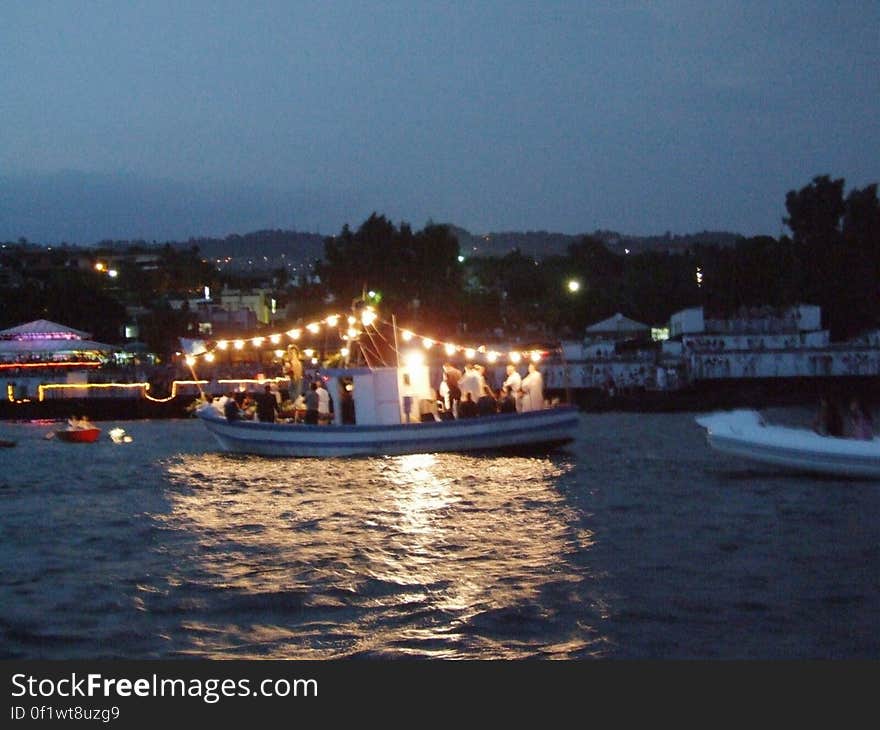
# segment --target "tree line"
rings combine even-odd
[[[489,331],[499,328],[509,335],[530,324],[558,336],[581,336],[585,327],[619,312],[658,327],[666,324],[673,312],[701,304],[710,316],[732,316],[742,308],[768,305],[782,307],[802,303],[820,305],[833,340],[847,339],[880,324],[880,210],[875,183],[844,195],[844,180],[819,175],[804,187],[786,194],[784,221],[792,235],[743,237],[731,246],[694,244],[681,252],[649,251],[626,255],[611,252],[600,239],[586,235],[569,245],[565,254],[536,258],[514,250],[501,257],[472,257],[461,261],[457,242],[447,227],[430,224],[416,233],[405,223],[398,227],[375,213],[354,232],[345,226],[339,235],[326,239],[324,259],[317,268],[331,296],[344,298],[366,286],[380,291],[394,311],[439,327]],[[578,291],[570,291],[568,282],[577,281]]]
[[[339,234],[323,239],[323,257],[313,263],[317,277],[295,288],[281,275],[264,281],[292,326],[299,320],[346,309],[369,289],[383,311],[412,326],[439,336],[500,332],[504,338],[531,332],[553,337],[581,337],[585,327],[619,312],[654,326],[664,326],[675,311],[702,304],[709,316],[732,316],[743,307],[815,304],[822,306],[823,322],[835,340],[847,339],[880,324],[880,211],[876,183],[846,193],[844,180],[819,175],[804,187],[786,194],[784,221],[791,235],[744,237],[732,245],[694,243],[681,251],[650,250],[628,254],[612,252],[600,239],[586,235],[569,244],[565,252],[538,257],[513,250],[502,256],[465,256],[452,228],[429,221],[420,231],[375,213],[355,229],[344,225]],[[91,332],[107,342],[121,341],[122,326],[131,318],[125,307],[138,307],[142,336],[155,351],[176,347],[176,337],[193,335],[194,318],[190,312],[171,309],[167,301],[174,296],[196,296],[206,284],[215,291],[224,284],[243,286],[250,283],[221,273],[202,256],[194,240],[188,248],[168,245],[146,249],[160,252],[158,266],[149,270],[121,270],[113,281],[93,271],[65,268],[63,251],[53,250],[39,268],[24,264],[25,244],[6,246],[0,254],[0,272],[7,280],[0,290],[0,326],[45,317]],[[576,292],[568,288],[571,281],[580,284]]]

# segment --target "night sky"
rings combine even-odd
[[[678,0],[667,2],[334,2],[256,1],[49,2],[4,0],[0,6],[0,107],[4,111],[0,148],[0,239],[90,243],[103,238],[177,239],[281,227],[335,234],[345,222],[358,226],[373,210],[420,228],[429,219],[457,224],[473,232],[527,230],[581,233],[604,228],[635,235],[723,230],[750,235],[783,233],[784,195],[822,174],[845,178],[847,190],[880,180],[880,1],[725,2]]]

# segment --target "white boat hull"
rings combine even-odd
[[[572,441],[578,424],[578,410],[570,405],[519,414],[507,414],[457,420],[380,426],[336,425],[317,426],[300,424],[262,423],[245,420],[228,421],[214,407],[207,405],[195,411],[225,452],[286,457],[326,457],[396,455],[419,453],[485,451],[516,449],[550,448]]]
[[[806,429],[764,424],[756,411],[733,411],[698,417],[695,421],[705,428],[709,445],[717,451],[757,462],[796,471],[848,477],[880,479],[880,439],[860,440],[823,436]]]

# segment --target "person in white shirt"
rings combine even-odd
[[[522,380],[520,375],[513,364],[508,364],[506,367],[507,376],[502,385],[502,391],[506,391],[509,386],[515,398],[517,412],[522,412],[522,399],[520,391]]]
[[[471,364],[466,364],[464,374],[461,378],[458,383],[463,399],[466,393],[471,393],[471,399],[475,404],[482,393],[482,388],[484,381],[478,370]]]
[[[446,412],[451,412],[452,406],[450,398],[450,389],[446,378],[444,377],[440,384],[438,392],[439,398],[442,402],[443,410]]]
[[[537,369],[535,363],[530,362],[528,366],[529,373],[522,379],[521,388],[523,405],[522,406],[523,412],[544,409],[543,384],[543,380],[541,374]]]
[[[318,420],[319,424],[326,424],[330,423],[329,393],[324,387],[322,382],[318,381],[317,393],[318,397]]]

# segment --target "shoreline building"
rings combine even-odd
[[[672,316],[670,323],[670,340],[664,344],[667,352],[678,356],[684,365],[689,382],[724,379],[843,377],[874,376],[880,374],[880,349],[870,337],[839,343],[831,343],[828,330],[821,328],[821,310],[819,306],[803,304],[784,309],[760,308],[745,311],[730,319],[705,319],[702,307],[684,310]]]
[[[40,319],[0,331],[0,372],[3,376],[7,398],[11,400],[26,398],[35,393],[40,385],[51,383],[85,383],[89,381],[89,373],[107,363],[118,348],[112,345],[93,341],[89,333],[46,320]]]
[[[828,330],[821,327],[821,308],[815,305],[800,304],[789,308],[762,307],[745,309],[730,318],[707,318],[702,307],[688,308],[671,315],[668,331],[653,330],[620,314],[586,328],[584,341],[563,343],[563,356],[544,363],[546,386],[551,389],[601,390],[612,396],[622,392],[655,391],[676,391],[708,383],[726,381],[743,383],[792,379],[842,379],[880,376],[880,331],[870,332],[848,342],[831,343]]]

